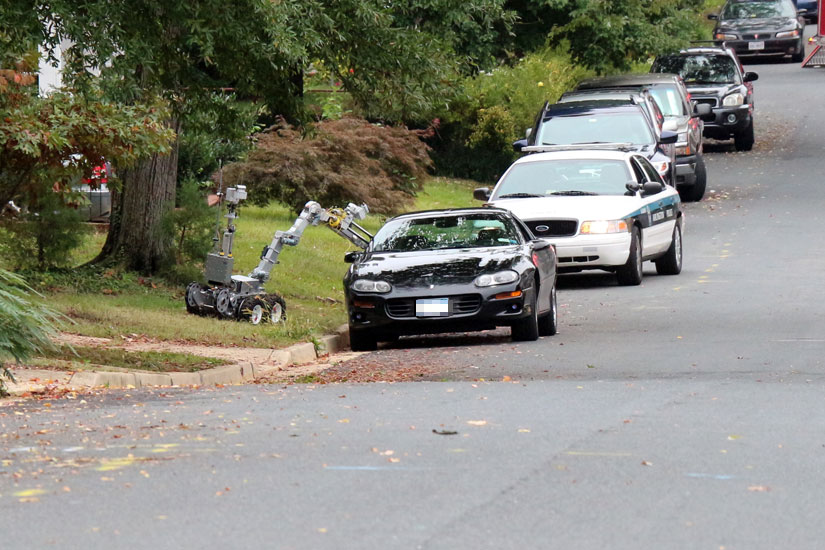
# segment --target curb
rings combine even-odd
[[[176,386],[197,385],[204,386],[241,384],[255,380],[269,373],[282,370],[292,365],[312,362],[324,355],[336,353],[349,346],[349,334],[347,325],[341,325],[334,334],[323,336],[316,343],[311,342],[295,344],[286,348],[274,350],[271,357],[276,364],[272,366],[256,365],[252,363],[243,363],[217,367],[196,372],[149,373],[140,371],[113,372],[105,371],[77,371],[60,384],[72,388],[108,387],[113,388],[132,388],[152,386]],[[8,383],[8,389],[12,395],[24,393],[31,390],[32,385],[21,381],[17,383]]]

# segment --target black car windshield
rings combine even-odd
[[[796,17],[795,9],[789,0],[756,0],[747,2],[728,2],[723,9],[721,13],[721,18],[726,20],[735,19],[763,19],[779,17]]]
[[[735,61],[727,55],[698,54],[696,55],[677,55],[658,58],[653,66],[652,71],[659,73],[670,73],[679,74],[687,85],[700,84],[723,84],[730,83],[741,84]]]
[[[570,159],[527,162],[514,165],[500,180],[492,199],[501,199],[517,193],[527,193],[540,196],[569,195],[622,195],[626,193],[626,184],[632,180],[625,162],[621,160],[589,159]]]
[[[507,246],[519,243],[518,231],[511,220],[499,213],[468,213],[428,217],[406,218],[390,220],[378,231],[372,242],[372,250],[378,252],[402,252],[426,250]]]
[[[593,143],[620,143],[649,144],[655,142],[649,126],[641,111],[625,113],[605,113],[591,112],[583,115],[561,116],[555,116],[542,122],[537,138],[536,143],[542,145],[563,145]]]

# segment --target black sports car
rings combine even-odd
[[[511,326],[513,340],[535,340],[541,335],[555,335],[557,328],[556,259],[554,247],[543,240],[537,240],[526,226],[507,210],[492,208],[472,208],[408,213],[391,219],[380,229],[364,252],[349,252],[345,260],[353,263],[344,279],[351,348],[355,351],[375,350],[377,342],[394,340],[400,335],[484,330],[502,326]]]

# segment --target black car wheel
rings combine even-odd
[[[707,181],[707,175],[705,163],[702,155],[697,157],[695,172],[696,177],[695,182],[692,186],[679,188],[679,194],[682,200],[686,202],[697,202],[701,200],[705,193]]]
[[[681,228],[678,222],[674,229],[671,244],[664,256],[655,261],[657,273],[663,275],[677,275],[681,272],[682,266],[682,245]]]
[[[551,289],[550,307],[550,311],[546,314],[538,319],[539,334],[542,336],[551,336],[557,334],[558,328],[558,318],[557,295],[555,286]]]
[[[350,347],[352,351],[373,351],[377,349],[377,342],[376,338],[365,331],[353,330],[351,327],[349,332],[350,342]]]
[[[533,292],[533,296],[528,306],[530,311],[528,316],[515,322],[512,326],[511,336],[514,341],[534,341],[538,339],[539,335],[539,325],[537,305],[537,292]]]
[[[629,255],[627,263],[617,268],[616,273],[617,279],[619,284],[625,286],[635,286],[641,283],[643,274],[642,265],[642,253],[641,248],[640,235],[638,227],[633,227],[631,235],[631,239]]]
[[[747,128],[741,132],[734,135],[734,143],[737,151],[750,151],[754,144],[754,125],[752,120]]]

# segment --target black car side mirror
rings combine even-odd
[[[642,189],[642,196],[648,196],[657,194],[663,191],[664,187],[661,183],[653,181],[648,181],[643,184]]]
[[[345,263],[354,263],[360,261],[363,256],[363,251],[350,251],[345,254],[344,259]]]
[[[708,14],[707,17],[708,20],[718,20],[719,18],[718,14]]]
[[[526,139],[522,139],[515,141],[513,144],[513,150],[516,152],[521,152],[523,148],[528,146],[528,140]]]
[[[749,72],[751,71],[744,73],[743,78],[744,82],[750,82],[758,80],[759,76],[756,72]]]
[[[659,141],[660,144],[675,144],[678,140],[678,135],[676,132],[668,131],[662,131]]]
[[[473,192],[473,198],[476,200],[485,201],[489,200],[490,196],[491,196],[491,192],[490,188],[486,187],[476,188]]]

